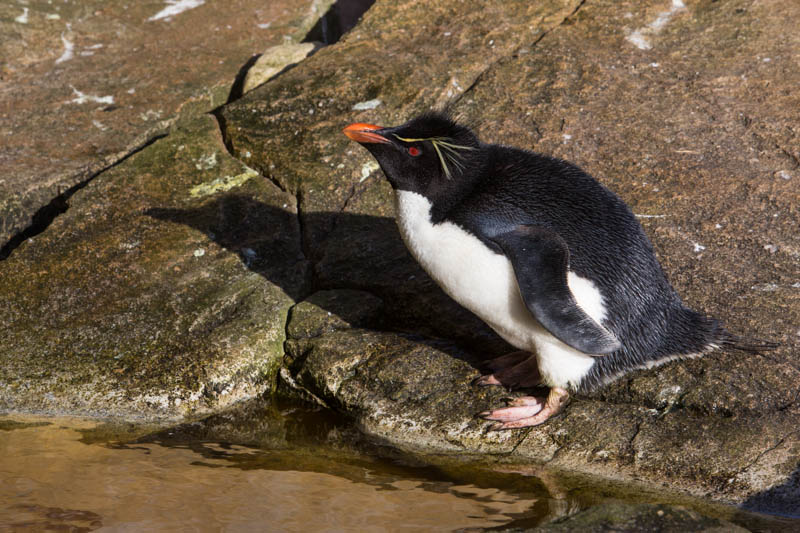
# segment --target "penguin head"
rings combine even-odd
[[[343,131],[349,138],[362,144],[377,160],[393,189],[415,192],[433,198],[444,195],[467,182],[480,171],[484,151],[479,140],[469,128],[458,124],[445,114],[431,112],[419,116],[402,125],[394,127],[384,127],[361,123],[350,124]]]

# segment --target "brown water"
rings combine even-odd
[[[140,442],[128,445],[84,442],[99,423],[90,420],[22,418],[13,416],[3,419],[5,430],[0,433],[0,529],[89,531],[101,528],[119,531],[447,531],[468,528],[484,528],[507,523],[530,509],[537,501],[493,488],[420,478],[409,470],[400,476],[396,468],[382,469],[380,465],[332,464],[329,473],[319,471],[320,456],[307,450],[267,450],[237,445],[203,442],[174,445]]]
[[[121,531],[474,531],[503,527],[531,527],[610,497],[602,491],[573,483],[571,488],[543,473],[536,477],[479,468],[430,466],[368,440],[329,412],[255,404],[243,410],[164,430],[70,418],[0,417],[0,530]],[[714,514],[732,515],[723,508]]]
[[[102,526],[129,531],[174,531],[182,529],[212,530],[337,531],[384,531],[389,523],[398,531],[430,531],[495,525],[510,521],[513,514],[525,512],[534,502],[497,490],[441,483],[431,486],[417,480],[384,480],[379,484],[356,482],[341,476],[315,472],[230,468],[226,458],[208,459],[192,450],[147,444],[121,449],[82,444],[77,429],[90,427],[90,422],[72,419],[52,421],[51,425],[17,430],[0,437],[1,475],[0,501],[8,503],[0,511],[0,526],[42,528],[46,525],[73,525],[92,529]],[[210,444],[206,447],[223,455],[246,455],[260,452],[238,446],[222,447]]]

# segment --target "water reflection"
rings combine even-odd
[[[534,465],[487,464],[486,458],[413,457],[363,435],[354,426],[330,411],[301,405],[255,400],[204,420],[168,428],[75,419],[0,417],[0,530],[25,531],[61,530],[90,531],[102,528],[117,531],[233,530],[304,531],[490,531],[525,530],[607,501],[652,502],[686,505],[706,514],[730,520],[756,531],[796,531],[797,522],[750,514],[731,508],[596,480],[554,472]]]
[[[262,447],[203,439],[236,420],[222,416],[213,424],[193,424],[137,438],[126,444],[85,444],[98,429],[91,421],[56,419],[49,425],[23,426],[0,434],[0,529],[92,531],[101,527],[124,531],[229,530],[315,531],[439,531],[480,529],[505,524],[530,511],[538,500],[494,488],[442,479],[441,475],[428,476],[425,468],[390,460],[382,461],[356,454],[334,422],[316,428],[326,432],[325,438],[339,446],[297,446],[299,441],[286,430],[285,419],[271,418],[265,433],[243,436],[261,443]]]

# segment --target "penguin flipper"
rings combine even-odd
[[[523,300],[535,319],[554,336],[571,347],[590,355],[604,355],[621,348],[621,343],[614,335],[580,308],[568,286],[567,278],[569,261],[569,250],[565,241],[554,231],[538,226],[520,225],[509,231],[495,236],[490,239],[499,246],[512,264]]]

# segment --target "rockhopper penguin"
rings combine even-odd
[[[678,358],[697,357],[723,345],[752,351],[772,347],[769,343],[750,343],[727,332],[718,321],[685,307],[667,279],[638,221],[620,198],[576,166],[561,160],[517,148],[482,143],[471,130],[441,113],[426,113],[398,127],[387,127],[358,123],[345,127],[344,134],[363,145],[374,156],[395,191],[397,224],[407,247],[419,263],[449,296],[484,320],[506,341],[520,350],[488,362],[491,373],[479,379],[479,384],[514,387],[550,386],[548,398],[523,397],[511,401],[509,406],[481,413],[484,418],[496,421],[492,430],[536,426],[562,411],[571,391],[589,391],[636,369],[650,368]]]

